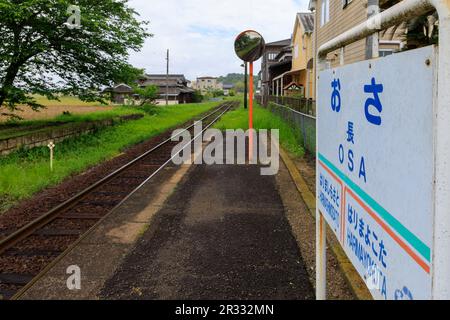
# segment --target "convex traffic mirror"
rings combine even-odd
[[[247,30],[249,31],[245,31],[238,35],[235,42],[235,52],[239,58],[246,62],[253,62],[259,59],[263,54],[265,46],[265,42],[262,36],[258,32],[251,30]]]

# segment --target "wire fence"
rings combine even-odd
[[[280,96],[269,96],[268,101],[273,103],[281,105],[286,106],[294,110],[302,113],[307,115],[316,116],[316,105],[315,101],[311,99]]]
[[[267,104],[266,108],[275,114],[279,116],[285,121],[292,127],[297,135],[297,139],[301,144],[306,151],[315,157],[316,151],[316,120],[315,116],[298,111],[288,106],[273,102]],[[260,104],[261,101],[261,97],[257,96],[256,99]],[[315,102],[314,104],[314,111],[315,109]]]

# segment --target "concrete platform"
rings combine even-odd
[[[169,168],[154,180],[146,185],[117,209],[62,259],[46,270],[45,274],[21,295],[21,299],[293,299],[314,299],[314,222],[293,183],[285,166],[281,162],[280,173],[276,176],[260,176],[260,167],[245,165],[204,165],[176,167]],[[333,257],[329,257],[330,299],[349,299],[353,297],[342,276]],[[68,290],[66,268],[71,265],[78,265],[81,269],[81,290]]]
[[[136,247],[125,259],[112,278],[107,281],[99,297],[109,299],[314,299],[314,293],[302,258],[285,215],[282,201],[277,191],[275,177],[261,176],[259,166],[237,165],[201,165],[194,169],[185,183],[181,185],[160,211],[151,227],[143,236]]]

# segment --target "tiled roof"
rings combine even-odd
[[[290,38],[288,39],[282,40],[269,43],[266,44],[266,46],[278,46],[285,47],[290,45],[291,44],[291,40]]]
[[[312,13],[298,13],[297,16],[299,20],[302,24],[305,32],[308,33],[310,33],[314,31],[314,14]]]

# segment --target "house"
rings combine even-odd
[[[328,41],[348,30],[366,21],[369,17],[390,6],[393,1],[387,0],[344,0],[340,1],[330,0],[310,0],[309,7],[310,11],[315,11],[315,47],[316,49]],[[401,50],[405,44],[402,39],[404,34],[404,29],[396,27],[392,27],[379,33],[353,43],[345,47],[344,50],[337,50],[328,54],[327,59],[328,67],[337,67],[341,62],[348,64],[364,60],[388,55]]]
[[[145,74],[137,81],[137,85],[142,88],[152,85],[159,87],[158,96],[156,103],[158,105],[165,105],[167,95],[169,104],[181,104],[193,102],[194,89],[188,87],[188,80],[182,75],[172,75],[152,74],[154,75]],[[133,89],[131,86],[122,83],[117,85],[112,88],[106,88],[103,92],[111,94],[111,101],[115,104],[120,104],[135,105],[140,103],[140,98],[138,94],[135,94]]]
[[[169,104],[180,104],[189,103],[193,101],[193,95],[195,91],[194,89],[188,87],[188,81],[183,74],[178,74],[168,75],[162,74],[145,74],[138,82],[138,86],[143,87],[154,85],[159,88],[159,96],[157,100],[156,99],[156,104],[160,105],[164,105],[166,102],[166,97],[167,95]]]
[[[219,90],[223,90],[223,85],[218,80],[218,78],[206,76],[202,77],[198,77],[196,82],[195,83],[195,89],[199,90],[204,94],[212,91]]]
[[[262,57],[261,70],[261,93],[264,105],[268,100],[268,96],[275,94],[275,90],[273,80],[275,77],[283,73],[283,70],[279,69],[287,69],[286,71],[290,70],[291,67],[287,68],[285,67],[290,64],[288,60],[286,64],[286,59],[280,66],[280,59],[277,60],[277,57],[280,58],[279,55],[282,51],[287,52],[291,44],[291,38],[283,40],[267,43]]]
[[[292,45],[293,49],[292,68],[287,74],[287,76],[291,76],[291,82],[284,82],[283,91],[283,95],[292,96],[301,96],[307,98],[314,98],[315,96],[314,58],[314,45],[313,41],[314,27],[314,13],[298,13],[296,16],[292,40],[293,44]]]
[[[222,85],[223,89],[224,95],[227,96],[231,93],[230,92],[234,87],[234,85],[232,84],[223,84],[223,87]]]
[[[292,76],[289,74],[292,68],[292,46],[291,44],[281,49],[281,51],[275,56],[273,64],[269,66],[269,76],[271,80],[271,85],[272,89],[271,91],[273,95],[280,96],[284,95],[283,89],[285,85],[292,82]]]
[[[102,92],[110,94],[111,96],[110,98],[113,104],[128,104],[127,102],[131,100],[135,100],[138,99],[138,96],[134,94],[133,88],[127,84],[121,83],[111,88],[107,88]]]

